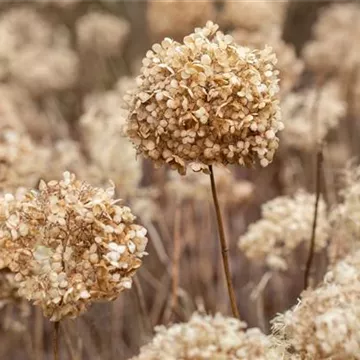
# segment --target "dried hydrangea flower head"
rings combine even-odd
[[[48,149],[40,146],[34,143],[29,136],[25,133],[14,130],[8,127],[1,128],[0,137],[0,189],[2,192],[9,191],[15,191],[16,188],[20,186],[31,187],[35,186],[39,180],[39,178],[46,168],[50,153]]]
[[[114,15],[98,12],[91,12],[84,15],[77,20],[76,25],[77,42],[81,51],[90,52],[95,52],[104,56],[109,56],[114,55],[122,51],[126,39],[129,33],[129,26],[128,22]]]
[[[305,47],[303,52],[303,56],[306,63],[314,72],[321,74],[330,74],[349,75],[354,69],[359,67],[359,51],[360,49],[358,39],[360,35],[360,24],[358,20],[360,13],[360,7],[358,3],[354,2],[350,2],[345,4],[333,4],[323,10],[319,19],[314,28],[314,40],[308,43]]]
[[[198,26],[205,23],[207,20],[215,18],[215,11],[214,2],[209,0],[186,2],[186,4],[181,0],[170,0],[164,1],[150,0],[147,4],[147,10],[146,15],[148,28],[150,33],[151,40],[155,41],[159,41],[165,37],[170,37],[174,39],[179,40]]]
[[[301,91],[288,94],[282,101],[282,115],[285,120],[285,129],[282,135],[282,139],[287,146],[298,150],[310,152],[315,150],[319,142],[325,139],[329,131],[337,127],[341,118],[345,115],[346,105],[341,96],[341,91],[337,82],[329,82],[321,88],[312,88]],[[316,101],[316,109],[314,107]]]
[[[360,305],[359,301],[360,295],[360,285],[359,281],[348,283],[345,278],[349,276],[343,268],[340,275],[339,270],[335,278],[333,273],[325,275],[325,280],[332,280],[328,283],[326,282],[314,290],[303,291],[299,304],[292,309],[277,317],[273,321],[273,332],[282,342],[287,344],[288,349],[300,355],[300,359],[315,360],[331,359],[338,360],[355,360],[360,359]]]
[[[15,81],[29,90],[33,95],[40,96],[46,93],[66,90],[73,87],[77,80],[79,62],[76,53],[72,50],[64,46],[57,46],[59,47],[39,48],[31,47],[23,51],[21,56],[12,61],[10,67],[11,76]]]
[[[185,177],[181,176],[177,173],[172,172],[169,174],[170,178],[166,184],[166,190],[170,196],[175,194],[176,196],[185,201],[190,200],[208,201],[211,191],[208,176],[202,173],[198,174],[193,172]],[[249,200],[252,196],[254,191],[254,185],[250,182],[246,180],[237,180],[232,172],[223,167],[219,167],[214,171],[216,172],[217,186],[219,201],[227,206],[238,205]]]
[[[189,164],[194,171],[204,169],[209,165],[222,164],[237,164],[250,166],[258,160],[262,166],[267,166],[272,160],[278,145],[277,133],[283,126],[280,120],[278,93],[278,72],[275,68],[276,56],[268,47],[262,50],[251,50],[237,45],[231,36],[222,34],[214,23],[208,22],[204,28],[197,28],[194,33],[185,37],[182,44],[165,37],[161,44],[155,44],[143,60],[141,74],[137,79],[138,86],[129,102],[130,113],[128,123],[128,135],[136,147],[138,152],[153,160],[157,166],[168,164],[184,175]]]
[[[222,26],[239,28],[251,31],[263,30],[267,30],[275,25],[280,25],[283,23],[288,1],[240,1],[226,0],[222,11],[220,14],[219,21]]]
[[[4,13],[0,18],[0,36],[1,40],[0,49],[0,57],[1,63],[0,72],[0,76],[13,81],[26,88],[34,95],[42,95],[50,91],[60,91],[69,88],[75,83],[78,69],[78,60],[76,55],[70,48],[70,39],[69,32],[63,27],[55,27],[37,12],[29,7],[17,7]]]
[[[11,194],[6,194],[0,203],[1,230],[0,243],[0,253],[1,267],[9,267],[16,275],[15,280],[20,283],[19,294],[41,306],[45,315],[53,321],[58,321],[66,316],[75,317],[85,311],[92,302],[103,300],[114,300],[123,290],[131,288],[133,275],[141,265],[147,242],[146,229],[134,222],[135,218],[129,207],[118,204],[118,200],[113,200],[114,188],[104,189],[93,187],[86,183],[78,180],[74,176],[66,172],[62,181],[41,182],[38,191],[29,191],[21,201],[17,201]]]
[[[237,319],[224,317],[219,314],[212,316],[195,313],[187,323],[181,323],[173,325],[168,328],[162,326],[156,327],[156,334],[153,340],[142,348],[139,355],[131,359],[134,360],[155,360],[159,359],[186,360],[226,360],[224,359],[241,360],[245,359],[252,360],[262,360],[281,359],[280,355],[273,353],[273,357],[269,356],[272,344],[269,338],[256,328],[244,330],[245,324]]]
[[[137,190],[142,174],[142,163],[136,157],[136,152],[133,146],[129,140],[125,135],[124,128],[128,114],[128,110],[122,108],[124,105],[123,97],[126,92],[124,88],[130,89],[135,86],[134,80],[126,77],[120,79],[114,90],[103,93],[97,95],[89,96],[85,99],[85,113],[80,117],[81,134],[87,151],[92,162],[98,169],[98,179],[93,181],[100,184],[109,177],[114,179],[117,190],[124,196],[134,194]]]
[[[352,253],[346,257],[342,260],[337,262],[336,264],[332,266],[325,276],[325,283],[334,283],[342,285],[350,285],[356,283],[360,283],[360,250],[358,246],[357,250]]]
[[[302,242],[309,242],[310,238],[313,221],[313,212],[308,210],[313,208],[315,204],[315,196],[304,191],[298,191],[293,197],[287,196],[280,196],[266,203],[262,207],[262,218],[249,226],[248,231],[240,237],[238,245],[245,255],[251,259],[258,259],[265,260],[267,265],[274,270],[283,270],[287,269],[286,257]],[[324,201],[320,199],[318,210],[318,219],[316,231],[316,246],[315,251],[319,251],[327,245],[329,230],[326,205]]]
[[[20,132],[24,132],[26,130],[31,137],[37,139],[41,139],[47,136],[50,131],[50,124],[43,112],[41,112],[37,104],[26,89],[12,84],[2,84],[0,87],[1,106],[0,111],[0,128],[9,127]]]
[[[290,44],[287,44],[282,38],[282,31],[281,27],[275,27],[262,31],[251,31],[244,29],[238,28],[233,31],[232,35],[237,43],[252,48],[260,48],[268,45],[272,47],[278,58],[277,67],[280,72],[280,87],[281,95],[287,94],[297,83],[303,70],[304,65],[302,60],[297,57],[294,47]]]

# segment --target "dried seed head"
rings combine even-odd
[[[109,56],[121,53],[130,29],[128,22],[114,15],[97,12],[90,12],[78,19],[76,23],[76,31],[78,44],[81,51],[86,52],[96,52],[102,56]]]
[[[150,36],[153,41],[158,41],[167,36],[179,40],[197,26],[204,23],[209,19],[213,19],[215,16],[215,7],[213,1],[209,0],[195,1],[186,3],[186,13],[184,13],[184,3],[180,0],[172,0],[162,1],[152,0],[147,3],[147,11],[146,15],[148,28],[150,32]]]
[[[321,88],[310,88],[300,92],[293,92],[287,95],[282,102],[282,113],[284,120],[285,128],[281,138],[286,146],[303,151],[314,152],[319,142],[323,141],[331,130],[337,127],[341,118],[345,115],[346,108],[346,104],[341,98],[341,91],[337,82],[329,82]],[[316,101],[316,111],[314,111],[314,105]]]
[[[125,136],[124,129],[129,110],[123,109],[124,103],[123,97],[126,91],[135,87],[135,83],[133,79],[124,77],[119,80],[115,89],[98,95],[88,96],[85,100],[85,113],[80,117],[80,122],[85,148],[92,162],[98,171],[93,173],[92,180],[97,184],[103,184],[109,178],[115,179],[115,184],[118,191],[124,196],[133,195],[138,191],[138,187],[142,174],[141,161],[136,158],[136,152],[129,139]]]
[[[151,343],[142,348],[139,355],[131,360],[154,360],[158,359],[191,360],[206,360],[211,359],[215,360],[230,359],[234,360],[247,359],[261,360],[262,359],[270,360],[280,359],[281,355],[276,350],[271,348],[272,346],[271,340],[258,329],[255,328],[244,330],[246,324],[234,318],[226,318],[219,314],[214,316],[202,315],[195,313],[187,323],[175,324],[168,328],[160,326],[155,329],[157,333]]]
[[[128,123],[128,134],[139,152],[153,160],[157,166],[168,164],[183,174],[189,164],[197,172],[212,164],[237,164],[249,166],[258,160],[263,167],[270,163],[278,146],[277,132],[283,128],[280,118],[279,104],[277,96],[279,91],[278,82],[278,72],[275,68],[276,56],[268,46],[262,50],[254,50],[236,45],[231,36],[218,32],[218,26],[209,21],[205,27],[196,29],[194,33],[185,37],[183,45],[166,37],[160,44],[155,44],[143,60],[143,66],[137,82],[138,86],[128,101],[130,112]],[[270,139],[266,134],[269,130],[273,131],[274,137]]]
[[[225,27],[234,27],[238,29],[244,29],[250,31],[267,30],[271,29],[275,25],[282,27],[284,16],[286,13],[287,1],[241,1],[225,0],[222,12],[220,13],[219,20],[220,24]]]
[[[147,241],[145,228],[134,223],[135,218],[128,207],[119,205],[113,198],[114,188],[104,189],[92,187],[88,184],[75,179],[74,175],[66,172],[62,181],[40,182],[39,191],[29,191],[22,200],[17,200],[10,194],[5,195],[0,203],[0,217],[1,221],[0,236],[0,267],[8,267],[16,274],[15,278],[20,284],[19,294],[41,306],[45,315],[53,321],[57,321],[67,316],[74,317],[84,312],[91,303],[101,300],[113,300],[124,290],[131,287],[133,275],[141,265]]]
[[[239,248],[244,252],[247,257],[254,259],[264,259],[270,268],[283,270],[287,269],[286,257],[302,242],[306,241],[310,241],[313,221],[313,212],[308,210],[314,208],[315,204],[315,196],[302,191],[298,191],[294,197],[284,196],[278,197],[266,203],[262,207],[262,219],[250,225],[248,231],[239,238]],[[316,231],[316,251],[323,249],[327,244],[329,233],[329,225],[325,202],[321,199],[319,203],[318,212],[318,221]]]
[[[266,45],[266,44],[271,46],[276,54],[278,59],[277,66],[280,72],[280,90],[282,97],[290,91],[297,84],[304,66],[302,59],[297,58],[294,47],[284,42],[282,38],[282,28],[280,27],[273,27],[270,29],[265,29],[262,31],[251,31],[239,28],[234,31],[232,35],[237,43],[252,48],[260,48]],[[285,120],[284,112],[282,116]]]
[[[273,331],[275,335],[283,344],[287,344],[288,350],[298,355],[300,359],[318,360],[327,359],[359,359],[360,349],[360,306],[359,302],[360,294],[360,286],[359,251],[352,256],[339,263],[336,267],[325,275],[325,282],[315,290],[307,290],[303,292],[299,304],[292,309],[276,317],[273,321]]]

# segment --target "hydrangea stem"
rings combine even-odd
[[[224,269],[228,291],[230,301],[233,315],[234,317],[238,318],[240,317],[236,301],[235,293],[231,277],[230,265],[229,260],[229,251],[225,235],[224,227],[217,194],[215,180],[212,165],[209,166],[212,193],[214,205],[215,207],[218,226],[218,229],[221,247],[221,251]]]
[[[316,197],[315,201],[313,221],[311,238],[310,242],[310,246],[304,274],[304,289],[308,289],[310,278],[310,273],[315,251],[316,233],[318,213],[318,207],[320,198],[321,186],[321,173],[323,158],[323,147],[320,143],[317,154],[316,169]]]
[[[60,323],[61,322],[57,321],[55,322],[54,323],[53,341],[53,346],[54,360],[58,360],[60,359],[59,354],[59,329]]]

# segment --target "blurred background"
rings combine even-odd
[[[319,142],[323,142],[324,159],[322,168],[321,191],[325,203],[324,214],[340,202],[344,168],[351,162],[356,164],[360,148],[359,123],[360,97],[360,5],[356,2],[298,1],[115,1],[48,0],[10,1],[1,0],[0,9],[0,194],[37,186],[40,179],[59,179],[66,169],[95,185],[104,186],[110,178],[115,182],[117,195],[131,206],[138,219],[149,231],[148,255],[136,277],[135,286],[112,303],[98,304],[78,319],[63,321],[61,343],[63,359],[127,359],[138,353],[139,347],[152,338],[154,325],[187,320],[195,309],[230,314],[222,266],[208,175],[192,173],[181,177],[164,169],[154,170],[152,164],[137,157],[123,130],[127,114],[122,98],[134,85],[134,78],[140,70],[142,59],[152,44],[168,36],[178,41],[208,20],[218,23],[221,30],[232,35],[240,45],[256,48],[271,45],[277,54],[280,73],[281,105],[286,129],[281,133],[280,148],[273,164],[264,169],[216,168],[215,173],[230,248],[232,271],[242,320],[268,333],[270,318],[295,304],[303,286],[303,274],[311,232],[292,247],[280,243],[273,253],[271,248],[258,255],[250,254],[239,244],[249,225],[265,216],[263,204],[279,196],[293,197],[300,190],[311,195],[315,190],[316,160]],[[0,283],[0,359],[30,359],[43,360],[51,358],[51,325],[39,310],[18,297],[7,271],[2,269]],[[325,245],[316,252],[313,280],[319,282],[329,262],[342,256],[342,240],[336,232],[326,235]],[[311,201],[304,204],[305,230],[311,227],[313,205]],[[287,205],[295,224],[302,215]]]

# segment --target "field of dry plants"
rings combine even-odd
[[[235,1],[225,0],[182,1],[78,0],[0,1],[0,360],[360,360],[360,4],[356,2]]]

